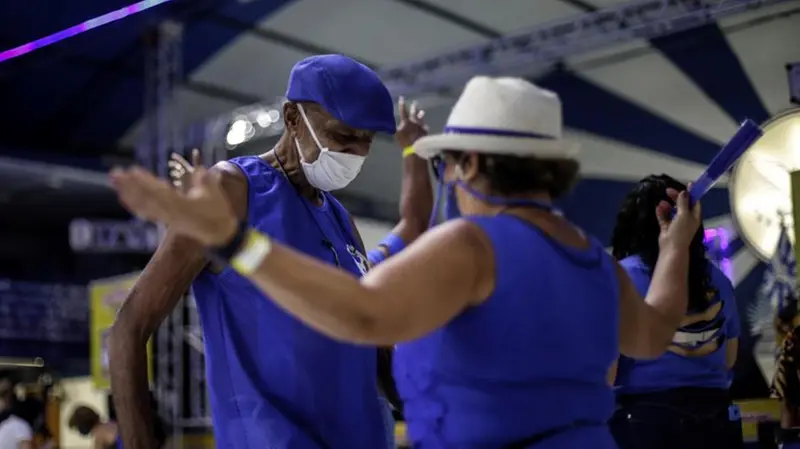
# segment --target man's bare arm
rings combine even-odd
[[[403,157],[403,172],[400,202],[400,219],[392,230],[390,234],[400,238],[406,246],[412,243],[423,233],[427,230],[433,207],[433,193],[427,164],[425,160],[414,155]],[[375,264],[393,255],[392,251],[384,244],[379,244],[377,248],[370,250],[368,256],[371,264]],[[354,229],[358,232],[354,222],[350,217]],[[359,240],[360,235],[356,235]]]
[[[433,206],[433,193],[427,161],[415,155],[410,155],[403,158],[403,171],[400,202],[400,220],[394,228],[392,232],[402,239],[408,245],[418,238],[427,229]]]
[[[135,284],[119,312],[111,331],[109,346],[110,373],[114,405],[117,412],[119,429],[125,449],[152,449],[157,447],[153,427],[153,415],[149,392],[146,345],[147,341],[189,288],[193,280],[206,264],[204,247],[193,240],[168,232],[165,238]],[[247,203],[247,181],[238,169],[227,163],[222,163],[211,169],[222,178],[222,184],[241,220],[246,217]]]
[[[395,137],[398,146],[403,149],[401,194],[400,199],[400,220],[393,229],[391,233],[395,238],[399,238],[405,246],[411,244],[423,233],[427,230],[433,206],[433,193],[427,161],[408,151],[418,139],[428,134],[428,129],[424,122],[424,111],[418,109],[416,102],[411,103],[410,109],[406,107],[405,99],[401,98],[398,102],[398,111],[400,120]],[[386,245],[380,245],[370,255],[371,262],[376,263],[393,255],[397,248],[390,248]]]

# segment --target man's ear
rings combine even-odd
[[[283,106],[283,118],[285,127],[290,133],[293,138],[298,138],[297,131],[300,127],[299,126],[301,119],[300,114],[296,103],[287,101]]]

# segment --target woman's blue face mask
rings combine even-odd
[[[460,181],[458,180],[447,182],[444,181],[444,176],[446,165],[445,159],[439,155],[431,159],[432,169],[435,177],[438,182],[435,207],[433,213],[432,222],[434,221],[438,211],[439,200],[444,192],[445,220],[448,220],[461,217],[461,213],[458,205],[456,193],[456,184]]]
[[[438,216],[438,208],[443,194],[445,201],[445,219],[448,220],[461,217],[461,213],[457,200],[456,187],[460,188],[473,197],[489,204],[513,207],[533,207],[550,211],[561,214],[551,204],[531,199],[513,199],[488,195],[482,193],[474,189],[465,183],[459,176],[455,176],[455,179],[451,181],[444,180],[447,161],[441,156],[437,156],[431,159],[432,169],[435,177],[438,182],[435,204],[431,219],[430,226],[432,227]],[[457,175],[460,170],[456,164],[455,171]]]
[[[448,220],[461,217],[461,213],[458,204],[456,193],[456,182],[446,184],[446,193],[447,195],[445,199],[445,219]]]

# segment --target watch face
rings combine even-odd
[[[742,157],[733,170],[733,175],[728,185],[733,216],[740,236],[763,260],[770,260],[775,250],[779,236],[782,222],[793,231],[791,172],[800,169],[800,111],[796,110],[778,116],[763,126],[764,134]],[[789,237],[794,244],[794,232],[788,232]]]

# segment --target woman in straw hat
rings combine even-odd
[[[573,149],[561,139],[561,106],[558,96],[521,79],[477,77],[469,82],[451,114],[443,134],[422,138],[414,146],[418,155],[433,160],[442,191],[446,186],[448,221],[432,229],[399,254],[373,269],[361,280],[309,258],[236,220],[214,177],[200,167],[194,171],[188,193],[178,192],[140,168],[113,171],[112,181],[126,207],[141,217],[162,222],[208,246],[210,254],[248,277],[277,304],[323,334],[356,344],[397,345],[394,373],[404,403],[409,436],[416,447],[559,448],[575,447],[610,448],[616,447],[606,425],[615,403],[605,374],[620,352],[640,358],[657,357],[665,350],[687,307],[688,246],[700,223],[699,205],[690,209],[686,192],[670,192],[677,202],[677,214],[669,221],[671,207],[664,201],[653,213],[659,216],[661,251],[650,289],[643,301],[628,277],[597,241],[585,235],[553,208],[552,201],[568,191],[578,172]]]

